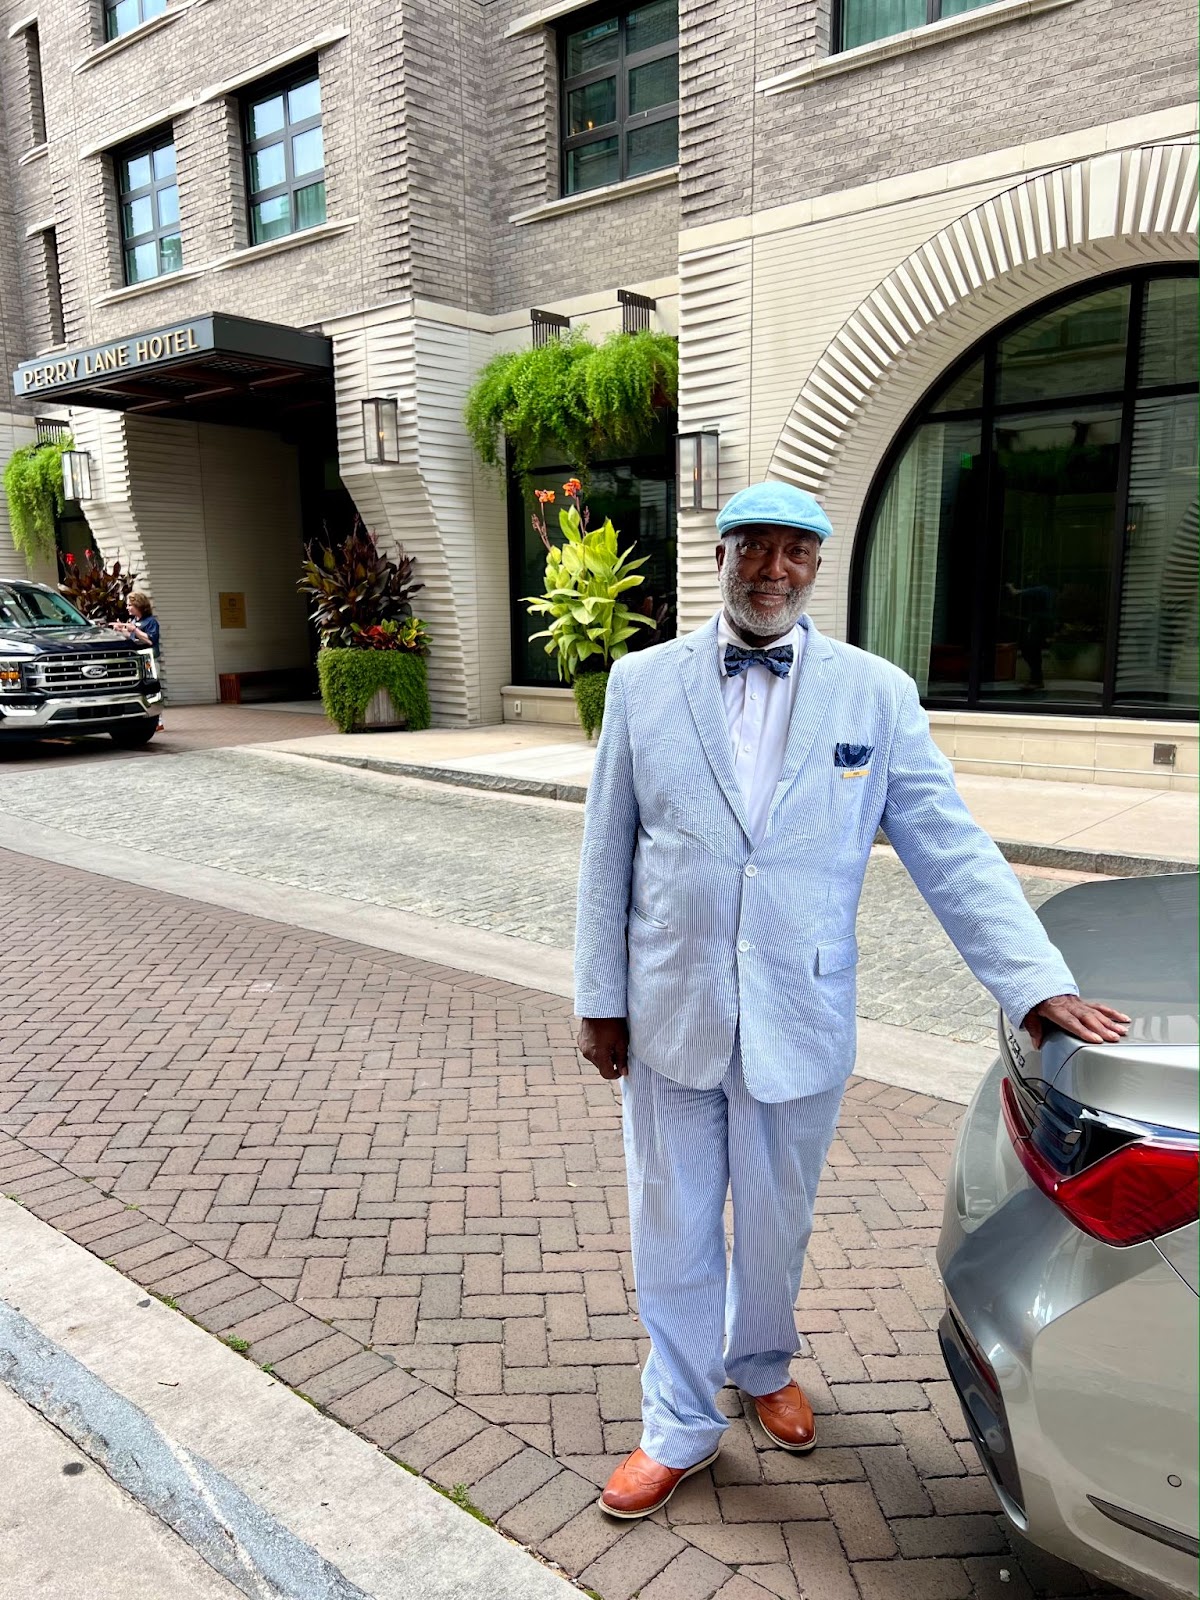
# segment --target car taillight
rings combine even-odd
[[[1092,1164],[1071,1172],[1062,1172],[1039,1147],[1011,1078],[1003,1079],[1001,1097],[1005,1123],[1019,1159],[1034,1183],[1084,1232],[1113,1246],[1129,1246],[1157,1237],[1197,1220],[1200,1203],[1200,1154],[1193,1146],[1164,1139],[1133,1137]]]

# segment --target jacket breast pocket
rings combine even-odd
[[[840,939],[820,944],[817,948],[816,970],[819,976],[827,976],[856,967],[859,957],[857,939],[853,934]]]

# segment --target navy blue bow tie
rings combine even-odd
[[[762,665],[776,677],[786,678],[790,672],[795,657],[792,644],[766,649],[759,649],[727,644],[725,648],[724,661],[726,675],[735,678],[754,664]]]

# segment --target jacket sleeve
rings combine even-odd
[[[623,672],[614,669],[608,684],[601,734],[587,800],[579,877],[575,958],[575,1012],[579,1017],[606,1018],[627,1016],[627,926],[633,864],[639,818],[635,792]]]
[[[881,826],[923,896],[977,979],[990,991],[1014,1025],[1019,1026],[1030,1011],[1049,996],[1079,993],[1069,968],[1024,897],[1016,877],[989,835],[975,822],[955,787],[951,764],[934,743],[913,682],[907,679],[901,694],[896,728],[889,758],[887,797]]]

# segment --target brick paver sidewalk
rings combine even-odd
[[[396,1458],[447,1489],[463,1484],[477,1509],[607,1600],[902,1600],[1020,1600],[1094,1593],[1090,1580],[1025,1548],[1012,1552],[963,1427],[933,1334],[942,1301],[931,1263],[957,1107],[855,1079],[822,1193],[799,1316],[812,1350],[795,1368],[820,1414],[821,1448],[804,1458],[771,1448],[726,1390],[731,1425],[718,1465],[684,1486],[664,1513],[641,1525],[613,1524],[594,1508],[596,1487],[638,1438],[638,1364],[646,1346],[633,1308],[617,1094],[576,1059],[568,1005],[552,997],[0,852],[11,927],[21,926],[0,976],[0,1189],[239,1348]]]

